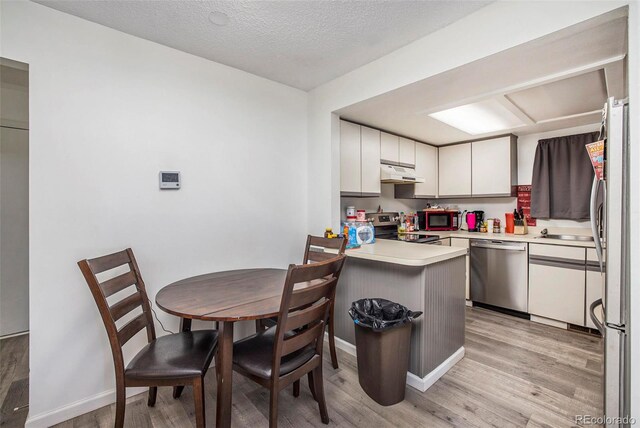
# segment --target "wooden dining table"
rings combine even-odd
[[[262,268],[227,271],[205,274],[177,281],[161,289],[156,296],[156,305],[166,312],[181,317],[181,331],[190,331],[192,319],[218,322],[219,326],[217,372],[216,427],[231,427],[233,354],[233,337],[234,323],[238,321],[263,319],[278,316],[287,269]],[[296,283],[296,289],[312,285],[313,283]]]

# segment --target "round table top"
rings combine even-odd
[[[156,304],[163,310],[171,314],[184,318],[212,321],[233,321],[262,319],[278,315],[287,271],[286,269],[278,269],[265,268],[261,269],[248,269],[218,272],[201,275],[177,281],[161,289],[156,296]],[[303,288],[313,283],[296,284],[296,289]]]

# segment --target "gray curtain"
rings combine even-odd
[[[590,219],[590,194],[594,173],[585,145],[597,140],[598,136],[597,132],[539,140],[535,155],[532,182],[531,205],[531,216],[535,218],[550,219],[568,219],[579,220]]]

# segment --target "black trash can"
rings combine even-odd
[[[354,321],[359,382],[364,391],[375,401],[384,406],[396,404],[404,399],[406,380],[409,362],[412,321],[420,316],[423,312],[413,312],[401,305],[384,299],[375,298],[373,299],[362,299],[352,303],[349,314]]]

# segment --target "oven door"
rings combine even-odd
[[[453,221],[453,214],[449,212],[423,212],[425,220],[423,230],[432,231],[442,231],[451,230],[454,228]]]

